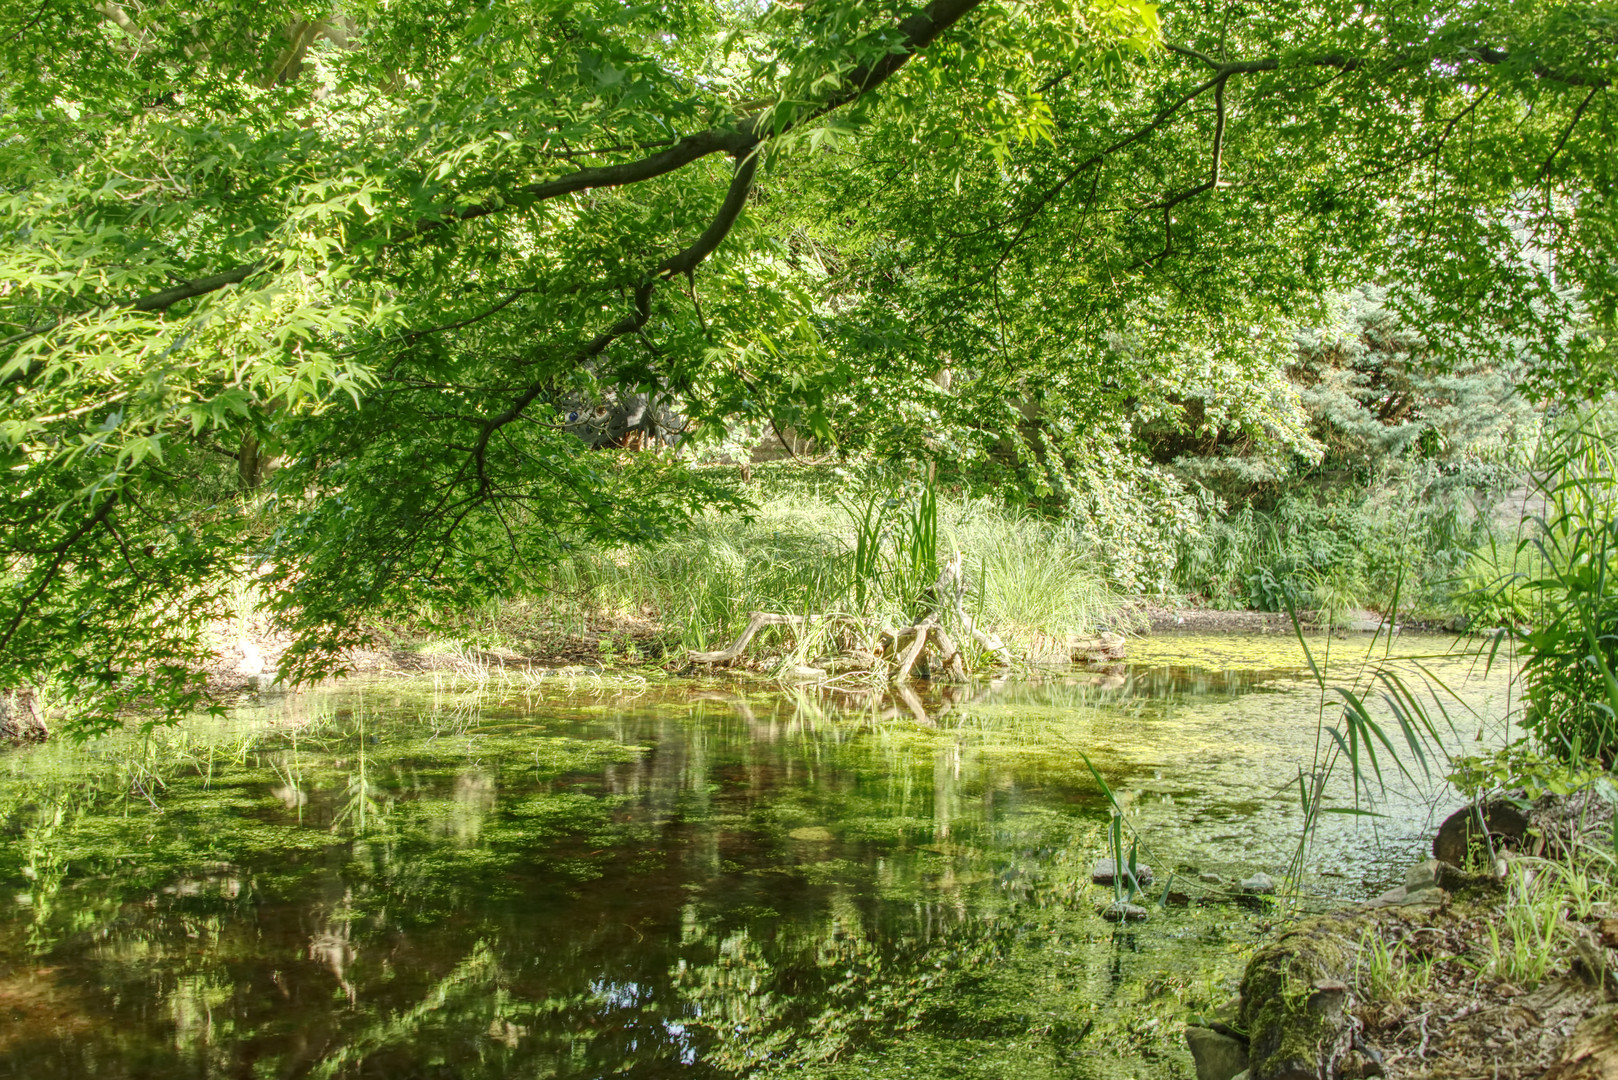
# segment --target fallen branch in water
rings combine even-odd
[[[912,625],[896,628],[883,616],[861,618],[841,612],[803,616],[759,611],[750,612],[747,625],[731,645],[721,650],[689,652],[692,663],[727,664],[740,660],[759,631],[769,626],[805,627],[825,623],[848,623],[858,631],[858,640],[851,643],[846,637],[838,647],[841,651],[815,659],[812,664],[793,662],[785,673],[796,679],[825,679],[862,671],[900,683],[910,679],[921,659],[930,651],[937,656],[937,668],[964,682],[969,678],[967,660],[944,623],[957,626],[997,665],[1008,668],[1012,663],[1011,650],[998,635],[979,626],[963,605],[967,588],[962,555],[958,552],[946,562],[935,581],[922,595],[931,595],[931,608]],[[1124,648],[1123,636],[1105,633],[1096,638],[1068,639],[1071,660],[1096,662],[1122,659]]]
[[[691,651],[690,659],[695,662],[715,664],[732,662],[740,657],[748,644],[761,628],[772,625],[801,625],[808,621],[804,616],[788,615],[756,611],[751,613],[749,622],[738,638],[726,649],[708,652]]]

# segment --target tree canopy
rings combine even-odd
[[[1610,2],[1123,0],[843,0],[777,5],[679,0],[641,5],[595,0],[112,3],[38,0],[0,17],[0,496],[0,687],[55,678],[102,716],[133,696],[182,708],[193,699],[202,625],[242,571],[268,566],[283,621],[299,635],[294,674],[318,674],[379,615],[521,591],[576,545],[634,543],[738,498],[670,454],[602,455],[575,436],[569,416],[615,392],[676,401],[690,446],[742,424],[775,425],[840,450],[937,457],[1049,493],[1065,459],[1112,460],[1134,424],[1216,424],[1282,438],[1287,421],[1274,376],[1301,314],[1322,310],[1331,291],[1373,283],[1444,364],[1524,358],[1523,386],[1541,397],[1602,392],[1618,307],[1618,209],[1613,205],[1618,6]]]

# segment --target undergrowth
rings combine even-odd
[[[979,623],[1016,642],[1092,632],[1115,617],[1121,605],[1090,548],[1076,531],[988,501],[935,493],[926,485],[911,483],[882,490],[852,485],[827,491],[786,490],[761,492],[752,515],[703,515],[688,532],[642,548],[612,552],[580,551],[555,568],[548,592],[530,603],[557,627],[581,631],[594,622],[625,618],[650,620],[670,643],[694,650],[718,649],[735,637],[754,610],[788,614],[913,612],[939,572],[940,558],[961,552],[970,587],[965,604]]]

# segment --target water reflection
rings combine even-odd
[[[1173,1076],[1187,1071],[1175,1020],[1221,999],[1252,924],[1205,885],[1206,905],[1160,911],[1146,927],[1117,931],[1094,914],[1103,893],[1088,883],[1105,807],[1075,750],[1081,748],[1109,775],[1164,875],[1272,869],[1291,843],[1289,803],[1273,791],[1319,715],[1298,664],[1277,661],[1228,671],[1167,656],[1118,669],[892,693],[848,689],[767,693],[740,686],[703,693],[544,697],[370,686],[293,697],[254,715],[78,750],[58,744],[1,758],[2,873],[16,891],[0,922],[0,1075],[53,1076],[741,1076],[790,1071],[829,1075]],[[1320,841],[1341,893],[1372,887],[1420,832],[1414,813]],[[1419,805],[1420,793],[1394,789],[1388,809]],[[1498,688],[1477,686],[1484,710]]]

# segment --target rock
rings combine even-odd
[[[1379,908],[1395,906],[1401,906],[1408,897],[1408,890],[1403,886],[1398,886],[1379,895],[1365,904],[1367,908]]]
[[[1096,862],[1092,872],[1092,881],[1099,885],[1113,885],[1116,874],[1115,865],[1113,859],[1101,859]],[[1137,863],[1134,873],[1137,884],[1143,887],[1150,885],[1154,879],[1154,873],[1150,866]]]
[[[1465,884],[1468,879],[1456,866],[1439,859],[1430,859],[1410,868],[1405,877],[1404,888],[1408,894],[1431,889],[1453,890]]]
[[[1457,867],[1482,864],[1488,856],[1489,845],[1485,844],[1478,820],[1479,809],[1469,805],[1450,815],[1441,825],[1433,843],[1433,855],[1438,859]],[[1529,815],[1505,799],[1494,798],[1485,801],[1481,809],[1483,821],[1496,850],[1502,847],[1520,849],[1530,824]]]
[[[1426,888],[1413,891],[1404,886],[1399,886],[1382,894],[1365,904],[1365,908],[1410,907],[1425,905],[1437,905],[1443,902],[1447,894],[1441,888]]]
[[[1149,911],[1144,907],[1126,902],[1118,901],[1107,905],[1099,909],[1098,913],[1107,921],[1118,922],[1145,921],[1149,916]]]
[[[1273,878],[1264,872],[1259,872],[1248,878],[1241,881],[1238,888],[1240,892],[1249,895],[1274,895],[1277,890],[1277,885]]]
[[[1246,967],[1241,986],[1242,1001],[1241,1028],[1248,1032],[1251,1080],[1314,1080],[1335,1075],[1351,1047],[1354,1029],[1348,1017],[1349,991],[1343,977],[1353,970],[1368,919],[1363,913],[1339,912],[1298,923],[1254,954]]]
[[[1188,1025],[1185,1029],[1186,1042],[1195,1061],[1197,1080],[1229,1080],[1246,1071],[1249,1063],[1247,1043],[1207,1027]]]

